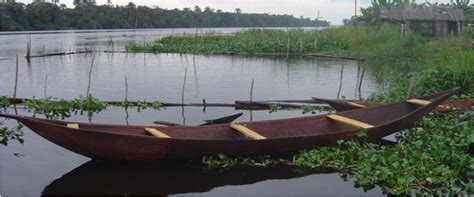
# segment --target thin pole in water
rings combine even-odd
[[[253,91],[254,85],[254,81],[253,77],[251,82],[250,97],[250,105],[253,106]],[[250,121],[253,121],[253,119],[252,106],[250,109]]]
[[[182,111],[183,125],[185,125],[186,121],[184,107],[184,95],[186,82],[187,72],[187,67],[185,67],[184,78],[182,90],[182,103],[181,101],[182,107],[181,105]]]
[[[365,72],[366,68],[365,64],[362,69],[362,71],[359,84],[358,85],[359,100],[362,100],[361,90],[362,86],[363,79]]]
[[[125,102],[128,102],[128,80],[126,75],[125,78]]]
[[[91,81],[92,71],[94,63],[95,57],[95,53],[92,58],[92,60],[89,72],[88,80],[88,84],[87,88],[86,97],[90,96],[90,87]]]
[[[14,87],[13,98],[13,102],[16,103],[17,88],[18,82],[19,65],[19,56],[17,53],[16,58],[16,67],[15,76]]]
[[[345,65],[343,61],[342,64],[340,75],[340,82],[337,95],[337,99],[338,99],[340,98],[341,88],[342,90],[343,78],[344,69]]]
[[[47,94],[47,87],[48,75],[45,76],[44,91],[44,97],[46,100]]]

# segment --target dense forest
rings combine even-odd
[[[243,13],[238,7],[233,13],[229,12],[225,12],[207,7],[202,10],[198,5],[193,8],[175,9],[170,10],[157,7],[152,8],[141,6],[137,6],[131,2],[127,6],[89,5],[79,5],[74,8],[67,8],[64,4],[58,5],[51,3],[33,3],[29,4],[17,3],[0,3],[0,31],[43,30],[78,29],[110,29],[133,28],[151,28],[206,27],[289,27],[296,26],[300,27],[315,26],[328,26],[329,22],[300,17],[296,18],[290,15],[251,14]]]

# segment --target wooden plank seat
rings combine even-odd
[[[75,123],[68,123],[67,126],[69,128],[75,129],[79,129],[79,124]]]
[[[347,104],[357,107],[365,108],[366,106],[353,102],[347,102]]]
[[[416,104],[416,105],[425,106],[431,103],[430,101],[418,99],[411,99],[406,101],[409,103]],[[445,109],[453,109],[453,107],[446,105],[439,105],[436,107],[440,108]]]
[[[374,127],[375,126],[365,123],[361,122],[356,120],[341,116],[334,114],[330,114],[332,115],[327,115],[328,118],[332,120],[333,120],[346,124],[357,127],[367,129]]]
[[[421,106],[425,106],[431,103],[430,101],[418,99],[412,99],[405,101],[412,104],[420,105]]]
[[[158,138],[171,138],[171,137],[158,130],[154,128],[145,128],[145,132],[146,131],[151,134]]]
[[[267,138],[248,128],[242,125],[236,124],[230,124],[230,127],[244,135],[249,138],[256,140],[263,140],[267,139]]]

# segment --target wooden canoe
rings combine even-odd
[[[346,111],[364,108],[366,107],[379,106],[385,104],[378,102],[368,102],[354,101],[340,100],[328,99],[313,97],[313,99],[318,101],[325,102],[331,106],[331,107],[337,111]],[[461,99],[459,100],[448,100],[444,102],[436,108],[436,110],[442,112],[454,110],[473,110],[472,106],[474,102],[474,99]],[[435,98],[436,95],[426,96],[418,98],[420,99],[429,100]]]
[[[199,158],[205,155],[215,155],[220,153],[233,156],[248,156],[252,155],[285,153],[325,145],[334,145],[339,140],[348,140],[352,139],[374,141],[393,133],[413,126],[415,122],[431,111],[458,90],[452,89],[437,94],[427,105],[414,104],[405,101],[332,114],[275,120],[248,122],[237,124],[227,124],[204,126],[181,126],[171,127],[149,126],[131,126],[81,123],[41,119],[0,113],[0,117],[16,119],[41,136],[58,145],[77,153],[94,159],[117,160],[149,160]],[[360,127],[367,128],[367,138],[358,138],[356,134]]]

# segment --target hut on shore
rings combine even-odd
[[[462,35],[463,31],[464,15],[463,10],[450,7],[432,5],[428,4],[421,4],[421,5],[395,6],[388,7],[382,6],[379,11],[379,20],[387,22],[392,22],[400,24],[402,28],[402,35],[407,35],[414,30],[422,30],[424,36],[438,37],[439,36],[446,36],[450,34],[455,34]]]

